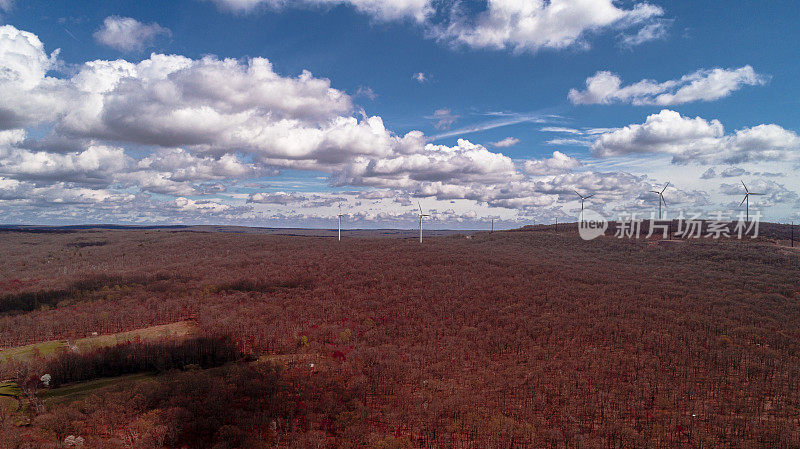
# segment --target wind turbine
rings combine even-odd
[[[651,192],[656,194],[659,195],[659,220],[661,220],[662,216],[662,202],[665,207],[667,206],[667,205],[665,200],[663,194],[668,186],[669,186],[670,182],[667,182],[667,183],[661,191],[652,190]]]
[[[590,198],[594,196],[595,194],[590,195],[585,197],[575,190],[572,190],[580,197],[581,201],[581,210],[580,219],[581,223],[583,221],[584,203],[585,200]]]
[[[422,225],[423,217],[430,217],[430,214],[424,214],[421,205],[418,200],[419,212],[419,240],[421,244],[423,242],[423,238]]]
[[[345,215],[341,213],[341,209],[339,210],[338,219],[338,241],[341,241],[341,225],[342,217]]]
[[[746,192],[746,193],[743,200],[740,204],[740,206],[745,203],[746,203],[746,221],[749,222],[749,196],[752,195],[756,195],[760,196],[765,194],[761,193],[750,192],[749,190],[742,180],[742,184]]]

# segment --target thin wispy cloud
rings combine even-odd
[[[656,20],[640,29],[635,34],[624,34],[621,38],[620,44],[622,47],[630,49],[646,42],[657,40],[664,40],[668,36],[670,28],[673,22],[672,20],[663,19],[659,20]]]
[[[545,127],[539,129],[543,132],[563,133],[574,134],[583,134],[583,131],[573,128],[553,126]]]
[[[548,119],[546,116],[539,114],[517,114],[501,119],[487,121],[467,126],[431,136],[428,140],[433,141],[454,136],[470,134],[523,123],[546,123]]]
[[[457,115],[452,113],[451,109],[443,109],[445,108],[436,110],[431,118],[434,122],[435,128],[440,130],[445,129],[449,129],[460,117]]]
[[[591,140],[571,138],[558,138],[554,139],[551,139],[544,142],[549,145],[563,145],[568,146],[566,145],[579,146],[584,146],[588,147],[592,144]]]
[[[378,96],[376,92],[371,88],[367,86],[359,86],[354,96],[360,97],[364,97],[370,100],[375,100]]]

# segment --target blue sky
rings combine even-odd
[[[432,227],[482,227],[493,217],[506,227],[576,217],[575,190],[598,195],[590,207],[611,216],[627,213],[650,214],[658,202],[646,192],[669,181],[670,212],[738,213],[742,180],[765,194],[757,207],[769,220],[799,219],[798,179],[800,71],[795,44],[800,38],[797,2],[728,2],[723,10],[687,1],[651,2],[596,0],[527,1],[329,0],[184,0],[169,2],[103,1],[59,2],[0,0],[0,90],[6,99],[0,109],[0,211],[9,223],[223,223],[274,226],[327,226],[341,208],[357,227],[411,227],[417,201],[433,213]],[[160,55],[170,55],[167,72],[156,76],[146,71]],[[80,80],[107,81],[101,92]],[[114,76],[98,66],[117,66]]]

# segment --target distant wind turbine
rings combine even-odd
[[[742,184],[746,192],[746,193],[743,200],[740,204],[741,207],[741,205],[746,203],[746,221],[749,222],[749,196],[754,195],[756,195],[761,196],[766,194],[760,193],[750,192],[749,190],[742,180]]]
[[[584,203],[585,200],[593,197],[595,194],[590,195],[588,196],[584,196],[580,194],[577,190],[572,190],[580,197],[581,201],[581,208],[580,219],[581,223],[583,221]]]
[[[662,202],[664,207],[668,206],[667,205],[663,194],[668,186],[669,186],[670,182],[667,182],[667,183],[661,191],[652,190],[651,192],[656,194],[659,195],[659,220],[663,219],[662,218]]]
[[[423,230],[422,225],[423,217],[429,217],[432,215],[428,214],[424,214],[420,204],[418,201],[419,211],[419,240],[421,244],[423,241]]]
[[[341,241],[341,225],[342,217],[345,215],[341,213],[341,209],[339,210],[338,219],[338,241]]]

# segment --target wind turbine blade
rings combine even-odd
[[[746,200],[747,200],[749,194],[750,193],[746,194],[744,198],[740,204],[740,206],[743,205]]]
[[[583,198],[583,197],[577,190],[573,190],[574,193],[581,198]]]
[[[584,198],[584,199],[588,199],[593,197],[594,195],[595,197],[595,194],[591,194],[593,195],[590,195]]]
[[[422,212],[422,210],[420,202],[418,200],[418,205],[420,212],[421,214]]]
[[[744,187],[746,192],[749,193],[749,191],[747,187],[744,183],[742,179],[741,182]]]
[[[762,195],[762,196],[766,194],[762,193],[759,193],[749,192],[750,195]]]
[[[653,190],[650,192],[655,193],[659,195],[661,195],[661,192]]]
[[[667,206],[667,204],[662,194],[660,197],[660,198],[664,205],[665,206]]]
[[[660,193],[662,193],[666,190],[670,183],[671,182],[667,182],[667,183],[664,187]]]

